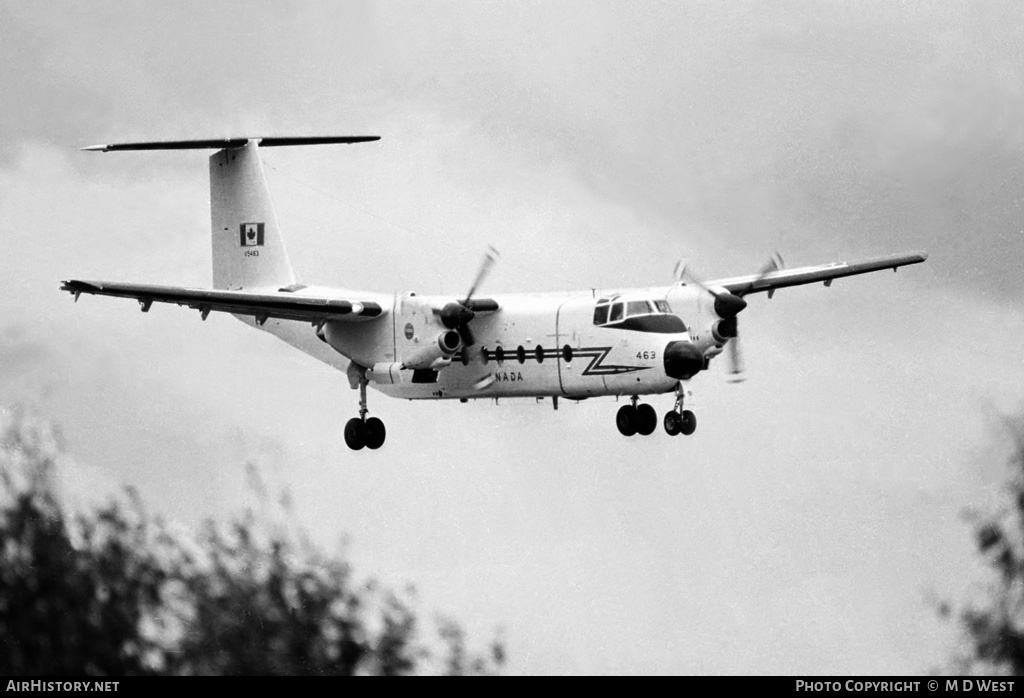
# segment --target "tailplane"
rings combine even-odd
[[[294,285],[295,279],[274,210],[258,149],[262,147],[368,142],[378,140],[378,136],[318,136],[314,137],[279,137],[143,142],[89,146],[83,149],[92,151],[220,149],[209,158],[213,283],[215,289],[240,290],[275,290]]]

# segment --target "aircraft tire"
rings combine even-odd
[[[345,441],[348,447],[353,450],[361,450],[366,444],[367,431],[366,426],[362,420],[358,418],[352,418],[345,424],[344,435]]]
[[[664,428],[667,434],[671,436],[675,436],[681,433],[682,423],[682,418],[680,414],[674,410],[673,410],[666,413],[663,422]]]
[[[658,420],[656,411],[650,404],[641,404],[636,406],[636,430],[640,435],[647,436],[653,433],[657,426]]]
[[[637,433],[637,413],[635,408],[631,405],[624,405],[618,411],[616,417],[616,425],[621,434],[628,437]]]
[[[688,436],[693,434],[696,428],[697,424],[696,416],[692,411],[684,410],[681,417],[681,434]]]
[[[365,421],[365,444],[367,448],[374,450],[380,448],[384,443],[386,436],[386,429],[384,424],[379,418],[371,417]]]

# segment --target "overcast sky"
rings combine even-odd
[[[1018,408],[1024,395],[1024,293],[1019,282],[1024,250],[1020,193],[1024,184],[1024,6],[1014,2],[310,3],[0,2],[0,279],[0,404],[28,406],[58,421],[77,466],[66,477],[78,497],[132,484],[155,509],[185,524],[236,509],[245,499],[245,462],[257,462],[274,487],[288,487],[305,522],[326,545],[346,536],[357,570],[394,586],[416,584],[422,610],[460,617],[480,642],[503,626],[513,672],[742,673],[921,673],[944,663],[958,636],[936,618],[930,598],[966,599],[982,578],[962,511],[991,502],[1000,483],[993,413]],[[144,315],[129,301],[60,294],[60,279],[81,278],[207,286],[210,282],[208,185],[205,153],[81,153],[80,146],[112,141],[268,134],[380,134],[378,144],[268,150],[264,156],[277,210],[299,280],[373,290],[463,293],[489,243],[503,254],[484,290],[493,293],[667,284],[680,256],[709,278],[754,272],[776,248],[792,267],[923,248],[932,255],[923,266],[755,297],[741,317],[748,381],[727,385],[721,365],[693,380],[700,426],[692,438],[623,438],[614,429],[614,400],[547,406],[397,402],[371,392],[370,410],[388,424],[388,443],[377,453],[347,451],[341,429],[358,404],[343,375],[232,319],[161,306]],[[673,404],[669,396],[651,400],[661,413]]]

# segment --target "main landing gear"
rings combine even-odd
[[[360,417],[351,419],[345,424],[344,434],[345,442],[351,450],[361,450],[364,446],[370,449],[377,449],[382,446],[386,438],[386,430],[383,422],[375,417],[367,418],[366,381],[365,376],[360,376],[359,382],[360,398]]]
[[[630,405],[625,405],[619,409],[616,418],[616,425],[621,434],[628,437],[639,433],[645,436],[652,434],[655,430],[657,425],[657,415],[653,407],[647,404],[638,404],[638,396],[632,396]]]
[[[657,414],[653,407],[647,404],[638,404],[639,397],[634,395],[631,399],[631,404],[622,406],[618,411],[616,417],[616,425],[621,434],[628,437],[637,434],[645,436],[652,434],[657,426]],[[676,391],[676,404],[673,410],[666,413],[663,422],[664,429],[671,437],[679,434],[688,435],[693,434],[696,428],[696,416],[692,411],[683,409],[684,390],[680,384]]]

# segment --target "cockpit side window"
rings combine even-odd
[[[656,300],[655,304],[658,311],[664,313],[670,313],[672,312],[670,307],[666,300]]]
[[[615,322],[623,319],[623,304],[619,302],[612,305],[609,320],[611,322]]]
[[[599,305],[595,308],[594,315],[594,325],[602,325],[606,323],[608,318],[609,306],[607,305]]]

